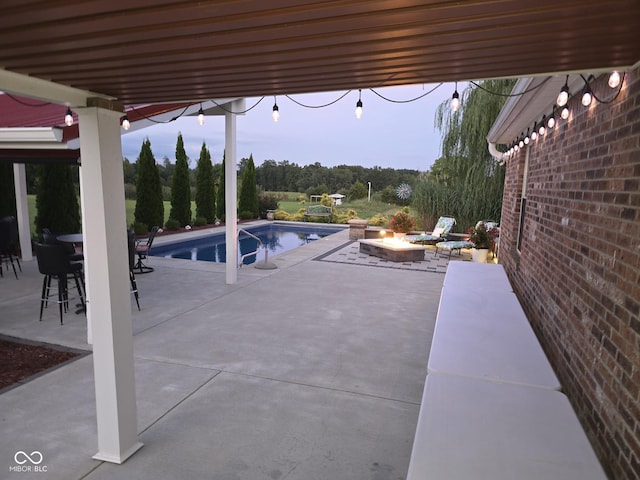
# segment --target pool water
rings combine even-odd
[[[342,230],[340,227],[328,227],[302,226],[278,224],[269,224],[258,227],[245,229],[258,237],[259,237],[271,256],[293,249]],[[150,254],[155,256],[224,263],[226,262],[226,251],[225,234],[221,233],[186,241],[152,247]],[[258,241],[240,231],[239,242],[239,253],[237,261],[239,263],[242,255],[256,251],[258,247]],[[243,264],[251,264],[265,259],[265,249],[261,248],[257,255],[251,255],[244,259]]]

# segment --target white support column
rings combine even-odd
[[[92,325],[87,315],[87,344],[92,345],[93,343]],[[85,219],[86,210],[81,201],[81,219],[83,233],[87,231]],[[80,198],[82,199],[84,196],[83,180],[82,171],[82,165],[79,168],[79,176]],[[86,277],[89,275],[90,267],[90,259],[85,255],[83,263],[83,269]],[[85,282],[85,292],[86,298],[91,298],[90,289],[89,283]]]
[[[128,254],[120,128],[119,120],[121,113],[95,107],[76,109],[79,119],[81,152],[82,202],[84,225],[84,256],[91,263],[86,279],[91,294],[87,304],[87,316],[92,325],[98,440],[98,451],[94,458],[115,463],[122,463],[142,446],[137,437],[137,421],[131,312],[128,272]]]
[[[17,217],[21,255],[23,261],[29,261],[33,259],[32,251],[30,227],[30,221],[27,198],[26,171],[24,164],[14,163],[13,167],[14,173],[14,184],[17,213]]]
[[[225,110],[225,224],[226,246],[226,284],[235,284],[237,281],[238,260],[237,223],[237,176],[236,143],[236,115]],[[238,100],[231,103],[231,111],[240,111]]]

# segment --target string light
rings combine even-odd
[[[66,111],[65,118],[65,124],[68,126],[72,126],[74,122],[73,117],[73,115],[71,109],[68,107]]]
[[[570,113],[569,109],[567,105],[566,105],[561,109],[561,113],[560,115],[562,119],[567,120],[569,117],[569,113]]]
[[[586,107],[590,105],[592,101],[592,93],[590,88],[588,84],[584,87],[584,91],[581,99],[581,103]]]
[[[204,112],[202,108],[202,106],[200,103],[200,107],[198,113],[198,124],[201,126],[203,126],[205,121]]]
[[[356,104],[355,115],[357,119],[360,119],[362,115],[363,111],[363,104],[361,100],[361,88],[359,91],[359,98]]]
[[[556,121],[557,109],[555,104],[553,107],[552,113],[547,122],[547,126],[549,129],[553,129],[555,125]]]
[[[530,142],[530,136],[529,131],[530,131],[528,128],[526,136],[524,138],[524,144],[528,145]]]
[[[539,126],[538,133],[541,137],[542,136],[546,133],[546,129],[545,125],[547,124],[547,120],[546,115],[543,115],[543,117]]]
[[[608,80],[608,84],[610,88],[614,89],[618,87],[620,84],[621,79],[620,74],[618,71],[613,71],[610,75]]]
[[[565,84],[562,88],[556,100],[557,105],[561,107],[567,104],[569,96],[569,92],[568,81],[569,76],[567,74]]]
[[[450,106],[452,111],[455,112],[459,110],[460,104],[459,95],[457,89],[457,81],[455,84],[455,89],[451,99]]]
[[[121,124],[123,129],[126,131],[128,131],[129,130],[131,125],[129,120],[128,115],[125,115],[122,120]]]
[[[532,141],[536,141],[538,137],[537,126],[537,122],[534,122],[533,131],[532,129],[531,138]]]
[[[272,111],[272,117],[274,121],[274,122],[278,122],[279,118],[280,118],[279,109],[277,103],[275,95],[274,97],[274,105]]]

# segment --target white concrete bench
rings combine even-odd
[[[453,480],[538,480],[543,478],[577,480],[607,480],[605,475],[582,428],[565,395],[559,392],[560,384],[540,346],[501,266],[466,262],[450,262],[445,277],[428,364],[428,370],[410,462],[407,480],[434,478]]]

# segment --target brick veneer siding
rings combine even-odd
[[[572,115],[569,121],[559,120],[558,126],[530,146],[524,227],[520,253],[516,248],[520,211],[525,154],[521,149],[518,158],[509,160],[505,183],[500,244],[500,261],[504,266],[535,330],[610,478],[619,479],[639,479],[640,473],[640,68],[627,74],[621,95],[609,104],[595,102],[588,108],[581,105],[579,95],[570,100]],[[593,89],[599,97],[611,98],[605,75],[597,79]]]

